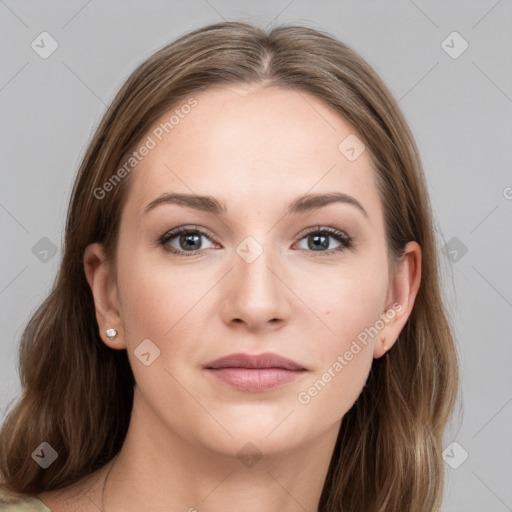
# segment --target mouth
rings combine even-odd
[[[262,392],[277,388],[294,381],[309,371],[298,363],[274,353],[267,353],[256,355],[239,353],[229,355],[206,364],[204,370],[217,381],[239,390],[250,392]]]

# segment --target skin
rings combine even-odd
[[[361,392],[373,362],[393,346],[412,309],[421,278],[421,248],[411,241],[395,268],[388,264],[383,213],[368,150],[351,162],[337,149],[343,138],[358,131],[317,97],[284,89],[212,88],[194,96],[199,103],[137,166],[122,215],[115,275],[99,243],[86,247],[83,266],[94,297],[101,338],[111,349],[127,349],[136,382],[134,404],[129,430],[119,456],[105,467],[62,492],[43,493],[38,497],[56,512],[71,510],[99,510],[103,483],[109,468],[103,511],[145,510],[149,502],[153,511],[225,511],[240,503],[246,512],[316,511],[341,421]],[[276,389],[258,393],[239,391],[213,380],[202,367],[208,362],[234,352],[259,353],[272,351],[301,363],[308,371],[297,380]],[[396,302],[402,307],[375,337],[371,337],[352,360],[306,405],[297,401],[299,393],[309,389],[347,351],[358,334],[373,325]],[[214,237],[201,237],[199,255],[178,257],[154,242],[171,229],[184,225],[209,230]],[[225,203],[228,214],[221,216],[174,204],[163,204],[144,215],[144,208],[164,191],[210,195]],[[329,193],[337,191],[353,196],[363,205],[368,217],[351,204],[334,203],[311,212],[285,216],[286,204],[307,193]],[[304,229],[317,226],[337,228],[353,238],[354,248],[327,255],[322,252],[341,246],[337,239],[327,238],[329,249],[311,250]],[[146,338],[160,349],[160,356],[147,367],[138,360],[133,351]],[[236,252],[249,235],[259,243],[263,252],[250,264]],[[237,452],[250,441],[262,456],[251,468],[238,459]],[[166,245],[187,252],[177,236]],[[104,335],[107,328],[115,328],[119,333],[112,342]]]

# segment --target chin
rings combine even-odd
[[[321,434],[318,424],[312,421],[310,425],[302,420],[298,421],[298,416],[292,407],[278,409],[276,413],[263,416],[256,406],[251,413],[246,411],[243,417],[223,418],[217,417],[218,421],[228,430],[229,434],[217,424],[214,428],[211,423],[205,425],[201,436],[201,444],[206,448],[217,453],[232,456],[240,451],[253,451],[266,455],[277,455],[297,447],[301,444],[316,437]]]

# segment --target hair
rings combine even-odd
[[[391,93],[371,66],[347,45],[324,32],[303,26],[281,25],[268,32],[244,22],[220,22],[189,32],[150,56],[128,78],[105,113],[83,157],[70,198],[61,265],[49,295],[31,317],[22,334],[19,354],[22,395],[5,419],[0,435],[1,489],[16,495],[34,494],[67,486],[105,465],[118,453],[125,439],[133,403],[134,378],[125,350],[111,350],[100,338],[92,293],[85,277],[83,255],[88,244],[103,242],[108,260],[114,264],[121,212],[131,180],[129,175],[113,187],[107,198],[98,199],[93,192],[106,183],[147,133],[156,120],[193,93],[215,86],[241,86],[278,87],[312,94],[336,110],[357,129],[371,155],[384,212],[387,249],[396,262],[408,241],[416,241],[422,248],[421,282],[412,311],[392,350],[379,359],[374,359],[366,384],[352,408],[344,415],[318,506],[321,512],[354,512],[439,511],[445,484],[442,452],[443,434],[456,402],[459,386],[458,361],[451,327],[440,288],[440,272],[430,202],[419,153],[407,123]],[[33,462],[31,452],[44,440],[58,452],[58,458],[45,470]]]

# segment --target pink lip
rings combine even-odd
[[[239,353],[229,355],[206,364],[205,369],[210,375],[224,383],[239,390],[254,392],[260,392],[276,388],[293,381],[308,371],[305,368],[293,361],[273,353],[267,353],[256,355]]]
[[[294,361],[274,353],[269,352],[255,355],[240,353],[233,353],[205,364],[205,368],[209,369],[232,368],[246,368],[250,369],[279,368],[289,370],[305,370],[304,367]]]

